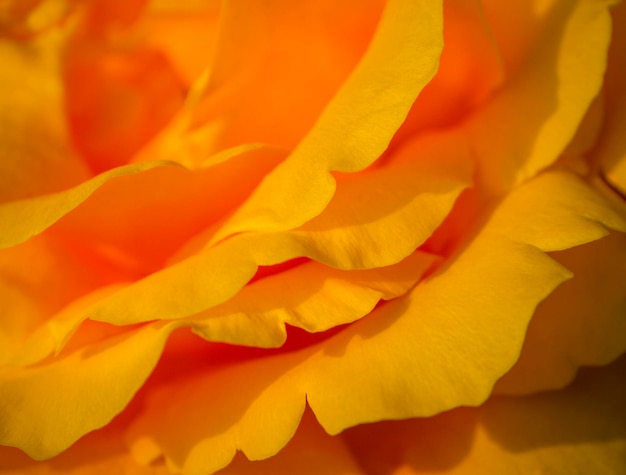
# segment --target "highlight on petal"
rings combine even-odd
[[[214,242],[242,231],[279,231],[297,227],[317,215],[330,200],[335,190],[335,183],[329,171],[355,172],[368,166],[379,157],[404,119],[415,98],[435,73],[442,46],[442,15],[440,1],[422,1],[391,0],[387,5],[377,31],[367,52],[353,72],[322,113],[315,125],[287,159],[269,175],[246,203],[234,213],[215,237]]]
[[[18,447],[37,460],[53,457],[67,448],[82,436],[109,423],[114,416],[121,412],[152,371],[157,362],[164,344],[173,328],[171,325],[149,325],[108,340],[104,340],[46,364],[30,367],[5,367],[0,372],[0,440],[3,445]]]
[[[480,170],[490,187],[501,190],[527,179],[553,163],[575,134],[579,124],[602,85],[611,30],[609,7],[611,2],[599,2],[591,0],[581,0],[576,2],[558,1],[545,10],[542,31],[537,37],[522,68],[493,99],[472,118],[471,124]],[[539,10],[539,2],[535,2],[534,9]]]
[[[368,475],[441,473],[452,474],[480,473],[605,473],[618,474],[626,470],[626,413],[623,402],[626,397],[626,359],[622,358],[611,366],[584,370],[571,386],[560,391],[525,397],[495,397],[479,408],[461,408],[430,418],[380,423],[356,427],[345,432],[342,436],[347,442],[360,466]]]

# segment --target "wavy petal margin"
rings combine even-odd
[[[429,416],[462,405],[481,405],[489,395],[496,380],[513,365],[524,342],[525,332],[538,304],[572,274],[545,254],[544,250],[585,243],[607,234],[603,222],[612,223],[613,213],[590,209],[586,201],[572,208],[561,206],[559,191],[579,192],[580,179],[563,173],[546,174],[529,182],[501,203],[479,234],[448,266],[422,282],[405,298],[395,299],[321,343],[299,351],[206,367],[173,383],[148,392],[144,412],[131,428],[130,439],[138,454],[164,455],[173,468],[191,474],[220,469],[240,449],[251,459],[267,458],[282,448],[295,431],[306,400],[327,432],[334,434],[355,425],[379,420]],[[550,189],[545,214],[517,216],[513,213],[522,197],[529,201]],[[539,224],[544,220],[555,222],[554,235],[546,240]],[[597,222],[589,220],[589,214],[598,213]]]

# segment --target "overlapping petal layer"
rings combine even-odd
[[[607,2],[583,1],[513,2],[513,8],[506,7],[510,14],[503,14],[503,19],[492,17],[490,23],[512,30],[496,32],[496,37],[503,48],[512,49],[513,56],[520,56],[519,50],[526,51],[519,68],[497,95],[471,118],[469,126],[473,134],[477,158],[487,185],[500,190],[531,177],[554,162],[572,138],[592,101],[600,91],[606,64],[606,52],[610,41],[611,21]],[[495,2],[487,2],[487,16],[498,15],[504,8]],[[511,34],[527,21],[534,26],[528,30],[533,33]]]
[[[583,217],[588,206],[568,208],[546,205],[546,213],[559,227],[548,242],[531,231],[546,216],[529,215],[522,222],[512,213],[521,197],[540,196],[548,188],[555,196],[572,191],[580,192],[582,184],[576,178],[561,174],[550,174],[531,182],[500,205],[476,238],[447,268],[418,284],[408,297],[394,300],[322,342],[294,352],[212,363],[205,358],[199,369],[147,393],[146,413],[136,421],[133,438],[136,450],[156,456],[163,453],[172,465],[194,474],[201,467],[219,468],[239,449],[252,459],[268,457],[286,443],[304,409],[306,400],[327,432],[336,433],[350,426],[368,421],[430,415],[461,405],[478,405],[488,396],[495,381],[513,365],[523,344],[526,328],[538,304],[558,285],[572,275],[538,249],[580,244],[596,239],[607,231]],[[531,229],[524,239],[516,241],[506,235],[515,230]],[[614,224],[615,216],[609,212],[600,221]],[[156,417],[165,408],[169,408],[166,417]],[[215,406],[222,409],[217,418],[212,410]],[[189,432],[182,438],[183,427]]]
[[[430,418],[396,422],[388,422],[355,428],[344,435],[365,473],[402,475],[443,473],[450,474],[485,473],[598,473],[617,474],[626,470],[626,414],[622,402],[626,395],[626,358],[621,358],[618,362],[606,368],[587,370],[567,389],[524,398],[497,397],[478,408],[461,408]]]

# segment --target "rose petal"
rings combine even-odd
[[[608,9],[611,2],[598,2],[582,0],[577,2],[559,1],[543,12],[543,28],[533,45],[532,52],[519,72],[493,100],[473,117],[470,126],[474,137],[480,169],[489,185],[497,189],[502,189],[529,178],[555,161],[573,137],[582,118],[601,87],[606,64],[606,53],[610,39],[610,17]]]
[[[626,468],[626,413],[623,402],[626,397],[626,358],[609,367],[587,371],[578,378],[573,385],[561,391],[523,398],[495,398],[479,408],[459,409],[427,419],[381,423],[358,427],[347,431],[344,436],[366,474],[408,474],[525,473],[622,473]]]
[[[215,237],[215,242],[241,231],[272,231],[290,229],[300,225],[318,214],[330,200],[335,189],[335,183],[329,170],[352,172],[365,168],[380,156],[403,120],[416,97],[435,72],[442,44],[442,14],[439,2],[390,0],[369,48],[359,64],[321,115],[313,128],[299,144],[290,157],[272,172],[244,205],[236,212]]]
[[[379,419],[428,415],[462,404],[477,404],[486,398],[494,382],[515,360],[522,342],[525,328],[537,302],[567,276],[564,270],[534,248],[515,245],[493,236],[483,239],[445,272],[418,286],[409,301],[396,299],[324,342],[301,351],[201,369],[146,394],[145,414],[137,420],[132,439],[158,446],[172,465],[192,472],[214,470],[226,464],[238,448],[251,460],[271,456],[285,444],[294,432],[307,400],[326,430],[334,434],[351,425]]]
[[[599,222],[613,223],[614,214],[593,201],[574,200],[572,207],[564,206],[559,197],[586,191],[577,177],[552,172],[527,183],[501,203],[471,243],[449,265],[421,283],[406,297],[389,302],[321,343],[297,351],[222,363],[205,359],[197,370],[154,390],[146,389],[146,412],[135,425],[130,439],[152,445],[157,454],[162,452],[173,466],[193,471],[215,469],[227,463],[237,449],[253,459],[267,457],[279,450],[291,436],[307,401],[324,428],[331,434],[367,421],[432,415],[457,406],[480,404],[488,397],[496,380],[514,364],[524,341],[525,333],[537,305],[571,274],[537,247],[549,249],[580,244],[607,234]],[[521,201],[531,202],[539,197],[544,201],[545,213],[518,215],[514,212]],[[556,222],[550,238],[543,237],[541,222]]]
[[[363,475],[361,471],[354,461],[343,440],[337,437],[330,437],[323,431],[309,411],[306,411],[297,432],[287,446],[275,456],[267,460],[250,462],[240,455],[236,456],[232,463],[224,469],[216,473],[216,475],[258,475],[262,474],[283,475],[318,475],[322,474],[345,475]]]
[[[579,247],[550,255],[574,273],[574,278],[562,285],[539,306],[533,318],[518,362],[496,385],[495,392],[509,394],[520,394],[562,387],[573,379],[579,366],[607,364],[626,350],[626,294],[623,284],[626,280],[626,234],[614,233],[601,240]]]
[[[33,458],[39,460],[52,457],[64,450],[86,433],[108,424],[114,416],[121,412],[154,368],[167,338],[174,326],[147,326],[124,335],[103,341],[45,365],[19,368],[3,368],[0,372],[0,418],[3,422],[0,428],[0,440],[2,444],[21,448]]]
[[[498,212],[494,218],[494,224],[497,230],[515,241],[527,243],[547,252],[558,251],[596,240],[608,235],[610,229],[626,232],[626,213],[575,175],[561,172],[549,172],[541,175],[524,186],[518,188],[506,197],[504,201],[507,212]],[[564,229],[572,229],[571,233],[565,233]]]

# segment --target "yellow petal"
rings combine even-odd
[[[527,243],[537,247],[543,251],[558,251],[596,240],[608,235],[610,229],[626,232],[626,215],[620,208],[597,192],[580,178],[573,174],[558,172],[545,173],[512,192],[504,201],[503,210],[497,212],[493,219],[494,225],[497,230],[515,241]],[[570,233],[563,232],[570,228]]]
[[[574,200],[572,207],[564,206],[560,197],[586,190],[575,177],[557,173],[544,175],[526,184],[501,203],[471,243],[438,272],[419,283],[407,297],[394,299],[337,333],[326,335],[326,340],[288,352],[243,354],[240,359],[213,360],[204,358],[205,363],[175,382],[176,393],[168,385],[148,394],[144,414],[133,429],[131,440],[149,444],[175,467],[188,469],[190,473],[217,468],[226,464],[238,449],[251,458],[266,458],[281,448],[293,433],[307,400],[323,427],[331,434],[367,421],[432,415],[461,405],[477,405],[485,401],[497,379],[515,363],[523,344],[527,327],[539,303],[572,274],[540,250],[582,244],[607,232],[598,222],[616,219],[610,210],[604,216],[598,204]],[[523,200],[531,204],[537,196],[544,200],[545,213],[515,214]],[[556,222],[549,239],[543,238],[542,223]],[[598,223],[584,217],[585,211],[596,217]]]
[[[522,68],[490,103],[474,116],[470,125],[474,138],[481,170],[489,184],[498,190],[531,177],[554,162],[573,137],[590,104],[601,89],[611,28],[608,7],[610,3],[582,0],[578,2],[557,1],[543,12],[542,29],[528,53]],[[527,16],[537,14],[529,10],[541,10],[539,2],[532,6],[526,2]]]
[[[216,475],[259,475],[263,474],[282,475],[319,475],[323,474],[344,475],[361,475],[366,472],[361,471],[353,459],[344,442],[341,438],[328,436],[317,423],[311,413],[307,411],[304,415],[301,423],[294,437],[284,449],[276,455],[267,460],[250,462],[240,455],[236,456],[232,463],[224,469],[216,473]]]
[[[136,475],[172,475],[163,463],[156,463],[150,466],[142,466],[134,459],[125,444],[123,438],[124,423],[122,419],[116,419],[105,428],[93,432],[83,437],[67,450],[50,460],[40,461],[34,460],[18,449],[7,447],[0,447],[0,475],[109,475],[113,474]]]
[[[499,393],[512,394],[528,393],[543,390],[561,388],[572,380],[580,366],[607,364],[626,350],[626,302],[624,284],[626,280],[626,234],[613,233],[609,236],[589,244],[550,255],[574,273],[574,278],[563,284],[539,306],[530,324],[523,349],[516,365],[496,385],[495,391]]]
[[[626,471],[626,413],[623,402],[626,397],[626,359],[622,359],[610,367],[585,371],[570,387],[560,391],[525,397],[494,398],[481,407],[459,409],[427,419],[379,423],[350,429],[344,436],[358,461],[368,474],[410,475],[415,474],[483,474],[526,473],[567,474],[573,473],[618,474]]]
[[[66,449],[84,434],[108,424],[114,416],[121,412],[154,368],[161,353],[162,348],[173,327],[167,326],[147,326],[82,349],[66,357],[33,367],[15,368],[4,368],[0,373],[0,417],[3,422],[0,428],[0,442],[4,445],[19,447],[37,460],[51,457]]]
[[[613,20],[613,34],[609,57],[604,91],[605,97],[605,113],[601,136],[599,142],[591,155],[591,160],[599,166],[599,172],[603,173],[608,183],[621,193],[622,200],[626,193],[626,139],[623,132],[626,127],[626,96],[623,91],[623,86],[626,80],[626,31],[623,27],[626,21],[626,4],[622,2],[612,10]]]
[[[359,64],[320,116],[316,124],[288,158],[267,177],[242,208],[236,212],[215,237],[215,242],[225,237],[241,231],[264,231],[289,229],[300,225],[319,213],[330,200],[335,190],[335,183],[329,171],[355,172],[366,167],[379,157],[406,116],[411,105],[421,90],[435,73],[442,44],[442,14],[439,2],[391,0],[388,4],[369,48]]]

